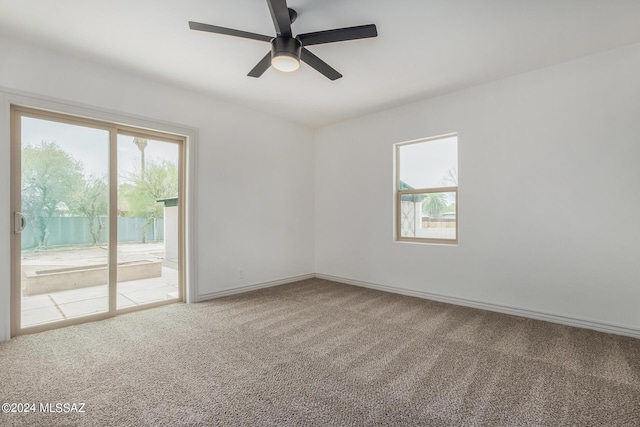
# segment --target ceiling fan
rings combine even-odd
[[[258,78],[271,66],[281,71],[290,72],[297,70],[302,60],[332,81],[342,77],[340,73],[309,51],[305,46],[346,41],[373,37],[377,37],[377,30],[374,24],[350,27],[300,34],[293,38],[291,24],[297,19],[297,12],[287,6],[286,0],[266,0],[273,20],[277,35],[273,37],[224,27],[189,21],[190,29],[251,39],[271,43],[271,49],[248,74],[248,76]]]

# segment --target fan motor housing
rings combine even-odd
[[[299,60],[301,55],[302,45],[299,40],[289,37],[277,37],[271,40],[271,57],[273,58],[277,56],[289,56]]]

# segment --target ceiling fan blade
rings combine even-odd
[[[247,75],[248,76],[258,78],[271,66],[271,51],[269,51],[258,63]]]
[[[301,54],[301,60],[303,61],[331,80],[335,80],[341,78],[342,76],[341,74],[308,50],[303,47]]]
[[[288,37],[292,37],[291,26],[291,19],[287,5],[286,0],[267,0],[269,8],[274,24],[276,31],[278,35]]]
[[[357,26],[314,32],[310,33],[300,34],[297,37],[301,42],[305,46],[329,43],[375,37],[378,35],[376,26],[373,23],[368,25]]]
[[[249,32],[238,30],[207,24],[189,21],[189,25],[190,29],[194,30],[239,37],[262,41],[270,42],[274,37]]]

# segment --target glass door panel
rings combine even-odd
[[[180,299],[179,284],[179,190],[180,144],[119,134],[117,139],[118,149],[118,214],[117,253],[117,309],[129,309],[137,306]]]
[[[109,211],[109,155],[110,131],[38,118],[20,116],[20,211],[26,221],[25,227],[20,234],[20,308],[20,326],[24,328],[86,316],[109,311],[108,245]]]

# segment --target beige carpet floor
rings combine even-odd
[[[0,345],[0,403],[84,403],[84,413],[0,413],[1,426],[149,426],[214,425],[237,426],[408,426],[412,425],[439,426],[554,426],[559,425],[640,426],[640,340],[413,298],[314,279],[192,305],[178,304],[92,323],[13,339]]]

